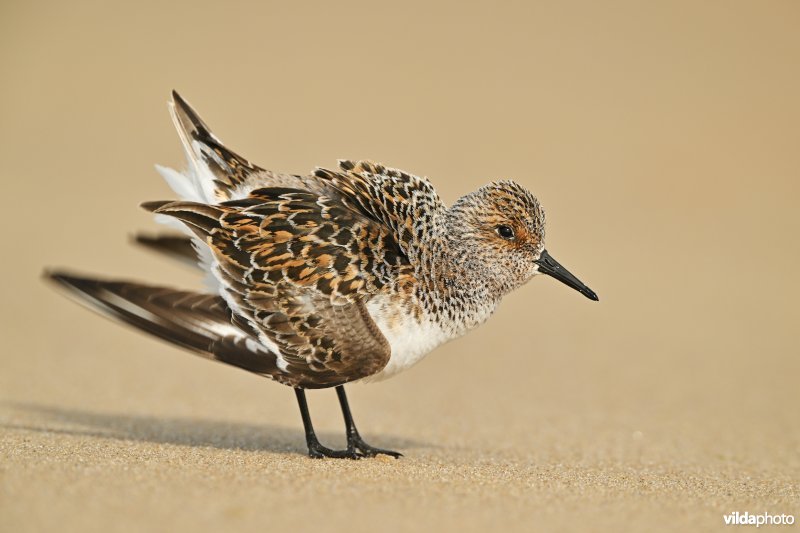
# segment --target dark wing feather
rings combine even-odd
[[[245,182],[252,175],[264,170],[226,147],[194,110],[177,92],[173,91],[173,101],[171,107],[174,122],[189,157],[193,164],[207,166],[214,176],[215,188],[221,199],[226,199],[230,197],[230,191]]]
[[[267,338],[279,347],[290,374],[301,376],[305,387],[330,386],[362,378],[380,371],[389,360],[390,346],[365,309],[364,303],[388,283],[411,284],[411,269],[390,229],[334,200],[306,191],[278,188],[255,190],[248,198],[215,205],[176,202],[162,206],[155,212],[179,218],[208,244],[218,262],[219,273],[238,314],[242,315]]]
[[[195,267],[199,266],[197,253],[190,238],[182,235],[164,234],[154,235],[138,234],[134,236],[134,241],[138,244],[148,249],[175,259]]]
[[[284,373],[278,366],[276,355],[252,340],[252,334],[241,329],[232,323],[230,310],[222,298],[214,295],[196,293],[123,281],[107,281],[70,275],[62,273],[50,273],[49,279],[71,290],[81,301],[110,318],[130,325],[140,330],[187,349],[205,358],[222,362],[281,381]]]

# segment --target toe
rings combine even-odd
[[[334,450],[320,445],[318,446],[309,447],[308,452],[309,457],[316,459],[331,458],[341,458],[355,460],[360,459],[365,456],[358,451],[349,449],[347,450]]]
[[[403,454],[395,451],[377,448],[364,444],[361,445],[356,448],[366,457],[374,457],[378,455],[385,455],[393,457],[397,459],[403,456]]]

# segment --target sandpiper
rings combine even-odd
[[[156,167],[181,200],[143,203],[163,221],[179,225],[188,236],[139,237],[138,242],[175,258],[194,261],[207,275],[208,291],[199,293],[122,281],[109,281],[55,272],[47,274],[96,310],[202,356],[253,372],[294,388],[301,413],[309,456],[358,459],[383,454],[399,458],[400,453],[371,446],[360,437],[349,408],[343,384],[386,379],[412,366],[439,345],[460,336],[489,318],[504,295],[543,272],[596,301],[598,296],[550,256],[544,247],[545,215],[535,196],[513,181],[496,181],[460,198],[448,209],[427,179],[373,162],[341,160],[335,169],[318,168],[308,175],[290,175],[264,170],[228,149],[181,96],[174,92],[169,108],[189,162],[185,172]],[[315,434],[304,394],[305,389],[335,387],[346,424],[347,448],[337,451],[321,445]]]

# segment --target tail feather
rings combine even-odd
[[[219,296],[145,285],[126,281],[108,281],[75,276],[61,272],[45,273],[50,280],[70,290],[78,301],[112,319],[132,326],[149,334],[191,351],[205,358],[222,362],[262,375],[275,376],[281,373],[278,367],[276,354],[254,340],[252,334],[241,329],[232,320],[232,315],[225,301]]]

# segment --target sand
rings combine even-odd
[[[116,8],[87,2],[5,3],[0,10],[0,173],[3,185],[3,304],[0,308],[0,531],[58,531],[724,531],[723,514],[739,512],[800,515],[800,351],[797,267],[800,112],[798,8],[796,2],[731,3],[527,3],[514,6],[407,4],[391,8],[348,5],[222,5],[146,3]],[[405,452],[402,460],[316,461],[307,458],[292,390],[238,370],[207,362],[111,323],[75,305],[39,279],[46,266],[196,289],[202,282],[195,273],[129,245],[128,234],[159,229],[137,203],[172,196],[152,169],[153,162],[180,166],[180,151],[164,103],[173,87],[180,90],[231,147],[269,168],[299,173],[342,157],[369,157],[431,177],[447,203],[493,178],[512,177],[536,192],[549,214],[548,251],[601,295],[596,304],[550,279],[536,279],[507,298],[489,322],[391,381],[349,388],[356,422],[369,442]],[[342,445],[342,423],[333,391],[310,392],[312,415],[325,443]]]
[[[571,391],[524,379],[449,379],[448,354],[441,354],[412,373],[380,387],[353,387],[351,394],[363,432],[377,444],[403,450],[407,455],[399,460],[384,458],[358,461],[310,460],[303,455],[303,439],[291,391],[237,371],[173,353],[146,339],[126,340],[144,354],[140,358],[70,354],[75,372],[47,379],[59,393],[54,397],[41,390],[13,395],[37,400],[3,402],[1,515],[8,531],[273,530],[488,530],[708,530],[722,527],[722,515],[734,511],[797,513],[798,493],[797,425],[788,411],[773,412],[768,402],[728,417],[730,398],[714,401],[721,389],[712,387],[707,398],[662,403],[659,382],[628,400],[629,390],[609,395],[606,386]],[[339,445],[343,441],[333,393],[311,394],[324,441]],[[92,367],[113,373],[112,383],[79,386]],[[552,382],[569,377],[551,369]]]

